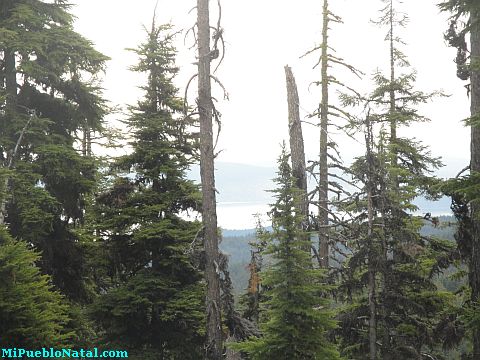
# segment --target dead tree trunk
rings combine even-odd
[[[376,175],[373,160],[372,148],[373,142],[373,138],[369,116],[367,114],[366,129],[367,164],[368,166],[367,187],[368,209],[368,228],[367,232],[368,244],[368,293],[369,315],[369,344],[370,360],[376,360],[377,348],[376,350],[377,334],[377,323],[376,288],[376,268],[377,256],[373,235],[373,221],[374,217],[373,200],[374,191],[375,187],[373,178],[374,179]]]
[[[480,116],[480,34],[480,24],[476,14],[472,11],[470,21],[472,25],[470,41],[471,41],[471,62],[472,66],[471,77],[471,117]],[[472,249],[470,265],[470,271],[471,299],[474,304],[480,301],[480,222],[478,218],[480,214],[480,205],[478,201],[473,201],[471,207],[471,218],[473,223],[472,240]],[[471,155],[470,166],[471,172],[480,172],[480,126],[473,124],[471,127]],[[480,329],[474,327],[473,332],[473,359],[480,359]]]
[[[206,358],[210,360],[218,360],[222,359],[223,345],[220,304],[219,263],[215,185],[214,172],[214,160],[212,114],[213,108],[211,89],[210,60],[211,62],[210,45],[209,0],[197,0],[198,55],[198,106],[200,121],[200,164],[202,195],[202,216],[204,228],[205,268],[205,274],[207,286],[206,305],[207,322],[206,327]]]
[[[395,84],[395,59],[394,36],[394,17],[393,0],[390,0],[390,13],[389,17],[390,25],[390,75],[389,105],[390,129],[390,143],[395,144],[397,137],[397,125],[395,116],[396,108],[396,100],[394,82]],[[392,156],[392,161],[394,166],[396,165],[397,161],[396,151],[393,149]]]
[[[319,183],[318,187],[319,197],[319,208],[318,212],[319,228],[319,254],[321,261],[321,266],[328,269],[329,263],[329,246],[328,225],[329,221],[328,214],[328,158],[327,154],[328,148],[328,113],[329,109],[328,86],[328,35],[329,17],[328,0],[324,0],[323,9],[322,47],[321,52],[321,87],[320,124],[320,138],[319,161]]]
[[[307,187],[306,166],[304,144],[299,111],[299,98],[294,76],[290,67],[285,65],[286,82],[287,88],[288,114],[290,147],[292,166],[292,172],[296,180],[296,185],[302,192],[300,200],[297,206],[303,217],[302,226],[303,230],[307,229],[308,219],[308,208]]]

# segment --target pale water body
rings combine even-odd
[[[249,201],[251,202],[218,202],[217,207],[217,212],[218,224],[221,228],[230,230],[247,229],[251,229],[255,228],[256,224],[255,214],[259,214],[264,226],[268,226],[271,225],[268,220],[267,212],[270,210],[270,206],[266,201],[264,202],[259,201],[257,202]],[[421,198],[415,201],[415,202],[420,209],[413,214],[418,216],[422,216],[429,212],[433,216],[452,215],[450,208],[450,198],[442,198],[441,200],[433,202]]]
[[[266,214],[269,210],[269,205],[262,202],[219,202],[217,205],[217,209],[218,225],[224,229],[250,229],[255,228],[256,224],[255,214],[259,214],[264,222],[266,226],[267,218]]]

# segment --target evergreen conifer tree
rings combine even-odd
[[[406,23],[407,17],[397,10],[394,0],[383,0],[384,6],[379,24],[388,27],[388,34],[390,67],[388,77],[377,71],[374,76],[376,87],[370,95],[359,99],[343,95],[344,105],[362,104],[366,110],[360,122],[361,128],[366,134],[367,155],[356,160],[351,169],[354,181],[362,190],[344,210],[349,211],[356,224],[345,229],[353,241],[353,253],[346,264],[344,281],[341,288],[350,304],[341,315],[341,325],[346,352],[360,359],[366,357],[366,350],[379,342],[379,351],[370,351],[370,359],[416,359],[420,357],[435,354],[442,341],[435,331],[452,300],[450,295],[437,289],[432,279],[433,274],[441,270],[439,265],[453,248],[447,241],[419,235],[425,220],[412,214],[417,208],[412,201],[421,194],[429,196],[429,187],[438,182],[430,173],[441,165],[439,160],[431,156],[427,148],[416,140],[401,136],[400,129],[415,122],[428,120],[417,112],[416,105],[430,100],[436,93],[427,94],[414,89],[415,73],[406,71],[409,65],[408,60],[398,47],[402,42],[395,32]],[[377,336],[378,341],[368,341],[372,335]]]
[[[328,287],[323,283],[325,270],[312,268],[310,254],[307,250],[311,240],[299,226],[302,220],[302,212],[295,208],[302,191],[295,186],[296,182],[289,164],[289,157],[284,148],[278,162],[279,166],[278,175],[275,181],[278,186],[274,191],[276,201],[270,212],[273,230],[268,235],[268,243],[265,253],[271,256],[272,264],[260,273],[265,292],[264,312],[261,316],[260,325],[262,336],[236,345],[236,348],[249,354],[251,359],[273,360],[284,359],[338,359],[339,355],[335,347],[327,337],[327,332],[336,326],[329,308],[329,302],[323,295]]]
[[[91,43],[73,30],[73,17],[69,12],[70,5],[64,0],[53,1],[30,0],[7,0],[0,3],[0,175],[0,223],[7,224],[12,235],[33,245],[41,251],[42,257],[38,264],[44,272],[52,275],[53,283],[72,300],[88,301],[88,294],[84,284],[85,266],[82,242],[72,229],[83,222],[85,195],[93,189],[95,165],[91,158],[81,156],[74,146],[86,130],[102,132],[105,106],[98,89],[97,75],[103,68],[107,58],[95,50]]]
[[[0,236],[0,344],[0,348],[17,348],[34,349],[44,347],[61,345],[66,346],[71,342],[74,333],[67,330],[69,321],[68,308],[64,299],[59,292],[53,290],[49,276],[41,274],[40,270],[35,264],[39,259],[39,255],[27,247],[24,242],[13,240],[5,228],[0,227]]]
[[[170,25],[156,26],[154,21],[146,41],[133,51],[139,56],[139,62],[131,70],[148,75],[148,82],[143,88],[145,95],[131,110],[127,123],[133,134],[130,144],[133,152],[118,159],[114,167],[123,172],[118,175],[109,188],[96,198],[97,221],[94,228],[103,245],[102,253],[107,255],[104,274],[108,277],[100,280],[100,285],[107,291],[94,303],[93,314],[106,331],[105,340],[129,348],[134,359],[200,359],[203,353],[204,315],[204,288],[201,282],[202,274],[192,263],[190,253],[196,251],[195,240],[201,226],[198,222],[185,220],[183,214],[199,211],[200,195],[197,185],[186,179],[186,171],[192,163],[197,146],[196,141],[188,131],[188,123],[179,117],[183,109],[183,100],[178,95],[173,80],[178,71],[175,61],[176,51],[172,44],[174,35]]]

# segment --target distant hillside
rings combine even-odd
[[[229,267],[235,294],[242,294],[247,287],[249,275],[247,267],[250,260],[250,248],[249,243],[255,240],[255,229],[245,229],[243,230],[222,230],[223,238],[220,244],[220,249],[229,256]],[[429,236],[434,236],[454,241],[455,225],[454,227],[455,220],[453,216],[440,216],[440,225],[436,227],[429,223],[426,223],[421,230],[422,235]],[[448,287],[447,282],[449,281],[445,280],[445,286]]]

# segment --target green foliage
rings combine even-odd
[[[389,77],[377,71],[374,75],[375,88],[369,95],[352,99],[344,96],[345,105],[363,105],[366,110],[353,126],[365,135],[366,155],[356,159],[349,171],[355,184],[360,190],[354,198],[340,205],[340,211],[346,211],[353,220],[340,230],[344,238],[351,239],[351,253],[340,272],[342,279],[338,292],[339,299],[349,305],[340,311],[340,330],[344,354],[357,359],[366,359],[369,355],[369,322],[372,315],[368,296],[374,288],[374,306],[378,347],[378,355],[383,359],[416,359],[427,354],[433,357],[444,341],[437,332],[439,324],[449,313],[455,301],[454,294],[438,290],[432,276],[441,272],[450,265],[454,247],[453,243],[430,236],[424,236],[419,232],[430,217],[426,215],[424,219],[411,214],[419,209],[412,203],[418,195],[436,198],[437,194],[430,189],[440,181],[430,174],[442,165],[440,160],[431,156],[429,149],[416,140],[398,136],[397,130],[405,126],[429,120],[417,112],[416,106],[442,94],[437,92],[424,93],[415,89],[416,74],[408,69],[408,60],[399,48],[403,43],[396,33],[397,29],[405,24],[408,18],[396,8],[394,0],[384,0],[385,6],[377,23],[388,28],[386,37],[391,51]],[[372,217],[371,226],[367,220],[369,211]]]
[[[86,196],[94,189],[96,165],[92,158],[79,156],[75,147],[80,134],[92,132],[104,133],[103,117],[107,110],[100,93],[98,75],[104,68],[107,57],[96,51],[91,42],[73,31],[73,17],[69,12],[70,5],[65,1],[7,0],[0,3],[0,32],[5,35],[0,41],[0,52],[2,59],[0,63],[0,127],[0,162],[7,181],[2,181],[0,202],[6,205],[6,222],[12,235],[34,245],[43,254],[39,265],[42,271],[51,275],[53,283],[72,300],[86,302],[89,296],[83,280],[87,277],[83,255],[83,241],[73,229],[83,222]]]
[[[104,339],[107,343],[126,347],[134,352],[133,358],[142,359],[144,351],[153,351],[157,353],[155,359],[198,359],[202,356],[203,332],[203,288],[199,282],[188,285],[162,273],[145,269],[138,272],[124,283],[99,298],[92,309],[92,315],[106,330],[106,335]]]
[[[265,293],[264,312],[261,316],[260,327],[263,335],[259,338],[252,338],[245,342],[237,344],[233,348],[246,352],[253,359],[338,359],[339,355],[335,347],[328,339],[327,332],[336,327],[328,301],[324,296],[329,287],[325,282],[324,271],[312,268],[309,252],[305,251],[305,247],[311,245],[307,235],[299,228],[302,216],[295,211],[295,199],[299,194],[288,161],[288,156],[283,149],[279,162],[278,176],[275,180],[278,186],[274,192],[276,201],[271,210],[273,232],[262,234],[268,242],[265,254],[272,256],[272,264],[261,272],[262,286],[266,288]]]
[[[183,103],[171,81],[177,72],[170,24],[156,27],[154,23],[145,43],[135,51],[139,56],[139,64],[131,69],[148,75],[148,84],[144,87],[145,97],[130,109],[130,116],[126,122],[131,130],[131,154],[119,158],[113,165],[112,172],[103,191],[96,197],[90,226],[101,246],[90,249],[97,253],[96,285],[103,294],[97,298],[91,310],[91,314],[104,330],[103,338],[107,343],[129,348],[134,359],[197,359],[202,357],[204,336],[204,286],[201,280],[203,275],[194,264],[192,255],[197,254],[200,241],[196,242],[201,223],[185,220],[184,213],[194,213],[199,209],[200,195],[197,185],[186,179],[186,171],[193,161],[196,144],[188,129],[189,123],[178,117]]]
[[[13,240],[4,227],[0,229],[0,331],[1,335],[0,342],[0,347],[37,348],[41,346],[68,346],[76,333],[67,330],[69,320],[67,304],[59,293],[53,289],[48,276],[41,274],[39,269],[35,264],[39,259],[39,254],[29,249],[24,242]]]

